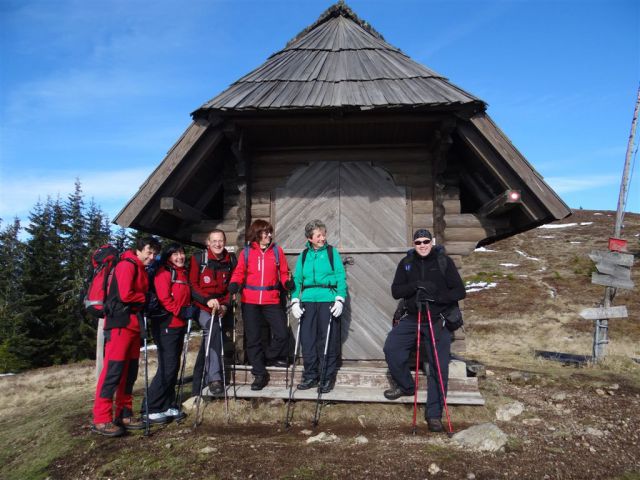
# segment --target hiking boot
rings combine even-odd
[[[399,387],[395,387],[384,391],[384,397],[389,400],[395,400],[403,396],[413,396],[415,392],[411,391],[406,391]]]
[[[251,385],[251,390],[256,391],[261,390],[268,384],[269,380],[269,375],[265,373],[265,374],[261,375],[257,375]]]
[[[127,417],[123,417],[119,419],[114,422],[115,423],[123,428],[128,431],[133,430],[141,430],[145,428],[145,422],[141,417],[136,418],[132,416]]]
[[[443,432],[444,428],[442,423],[440,419],[436,418],[428,418],[427,421],[428,426],[428,430],[432,432]]]
[[[150,424],[164,424],[169,423],[172,419],[173,418],[168,416],[167,417],[166,412],[160,412],[156,413],[150,413],[148,416],[148,420]],[[146,419],[145,415],[142,419]]]
[[[334,388],[335,384],[335,379],[331,378],[326,380],[318,387],[320,392],[324,394],[325,393],[329,393]]]
[[[164,413],[166,417],[170,417],[171,418],[175,421],[180,421],[187,417],[187,415],[184,411],[177,409],[179,408],[172,407],[162,413]]]
[[[223,385],[221,381],[212,381],[208,386],[210,394],[215,395],[219,395],[224,393],[224,389]]]
[[[298,384],[297,387],[298,390],[306,390],[317,386],[318,384],[318,380],[316,379],[310,378],[312,379],[303,379],[302,383]]]
[[[108,437],[118,437],[124,435],[125,429],[119,425],[118,425],[113,422],[109,422],[103,423],[92,424],[91,429],[92,432]]]

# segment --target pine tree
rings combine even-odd
[[[24,251],[24,244],[18,239],[21,228],[19,219],[15,218],[13,223],[8,225],[5,229],[0,230],[0,270],[1,274],[0,279],[0,373],[14,372],[24,369],[29,365],[14,353],[11,348],[19,332],[19,324],[24,313],[22,302],[23,292],[21,288],[21,279]]]
[[[58,318],[59,299],[62,293],[63,263],[63,253],[60,238],[64,217],[59,198],[54,203],[49,197],[45,204],[38,202],[29,217],[30,223],[26,230],[31,235],[26,244],[23,266],[22,286],[24,290],[24,302],[25,310],[18,327],[18,333],[12,346],[17,355],[34,367],[45,366],[60,360],[58,356],[61,324]]]

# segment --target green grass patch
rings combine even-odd
[[[79,395],[74,398],[54,399],[36,408],[32,407],[21,411],[19,419],[11,417],[3,419],[0,423],[0,429],[3,433],[0,437],[0,478],[8,480],[21,480],[42,479],[48,476],[47,470],[53,460],[70,452],[80,444],[85,439],[72,437],[69,431],[69,412],[83,411],[83,397]]]

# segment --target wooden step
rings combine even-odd
[[[341,367],[336,376],[336,385],[332,391],[321,396],[327,401],[397,403],[413,403],[413,396],[403,397],[393,401],[387,400],[382,393],[390,386],[386,368],[365,366],[359,367]],[[250,371],[252,367],[238,364],[235,368],[235,388],[233,383],[234,371],[228,372],[229,380],[227,390],[227,395],[243,398],[274,398],[289,399],[289,384],[286,379],[291,377],[291,369],[271,367],[267,369],[270,376],[269,385],[260,391],[251,391],[250,384],[254,381]],[[484,405],[484,400],[479,391],[476,377],[456,377],[450,376],[447,401],[451,404],[468,405]],[[301,367],[296,365],[293,393],[293,400],[315,400],[317,396],[317,389],[303,390],[297,390],[294,386],[301,382]],[[419,378],[420,385],[418,401],[422,403],[426,401],[426,377],[422,371]],[[207,387],[203,391],[204,396],[211,396]]]

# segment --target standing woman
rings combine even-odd
[[[158,350],[158,369],[148,389],[149,422],[159,424],[184,418],[186,415],[175,402],[175,390],[186,329],[186,323],[195,310],[191,305],[191,292],[185,266],[185,253],[183,247],[177,243],[171,243],[164,251],[161,257],[160,266],[154,278],[154,285],[159,304],[165,310],[164,314],[153,318],[151,324],[151,331]]]
[[[287,347],[287,330],[285,314],[280,302],[281,285],[290,290],[293,282],[288,279],[289,272],[287,262],[282,249],[273,242],[273,226],[264,220],[255,220],[251,225],[246,236],[247,245],[238,256],[238,263],[232,275],[228,289],[231,294],[236,294],[242,287],[241,304],[248,359],[252,367],[252,373],[255,378],[251,386],[251,390],[261,390],[268,384],[269,378],[265,364],[286,367]],[[265,321],[269,324],[271,335],[269,346],[264,351],[261,335],[261,327]]]
[[[307,239],[307,247],[298,258],[294,275],[295,288],[292,297],[292,313],[300,322],[300,333],[304,367],[302,382],[298,385],[298,389],[305,390],[316,386],[321,383],[319,387],[323,393],[329,393],[334,387],[338,360],[339,344],[339,326],[332,325],[328,345],[326,361],[324,357],[324,351],[330,319],[336,319],[341,316],[347,292],[345,271],[337,249],[326,243],[326,225],[319,220],[314,220],[305,225],[305,235]]]

